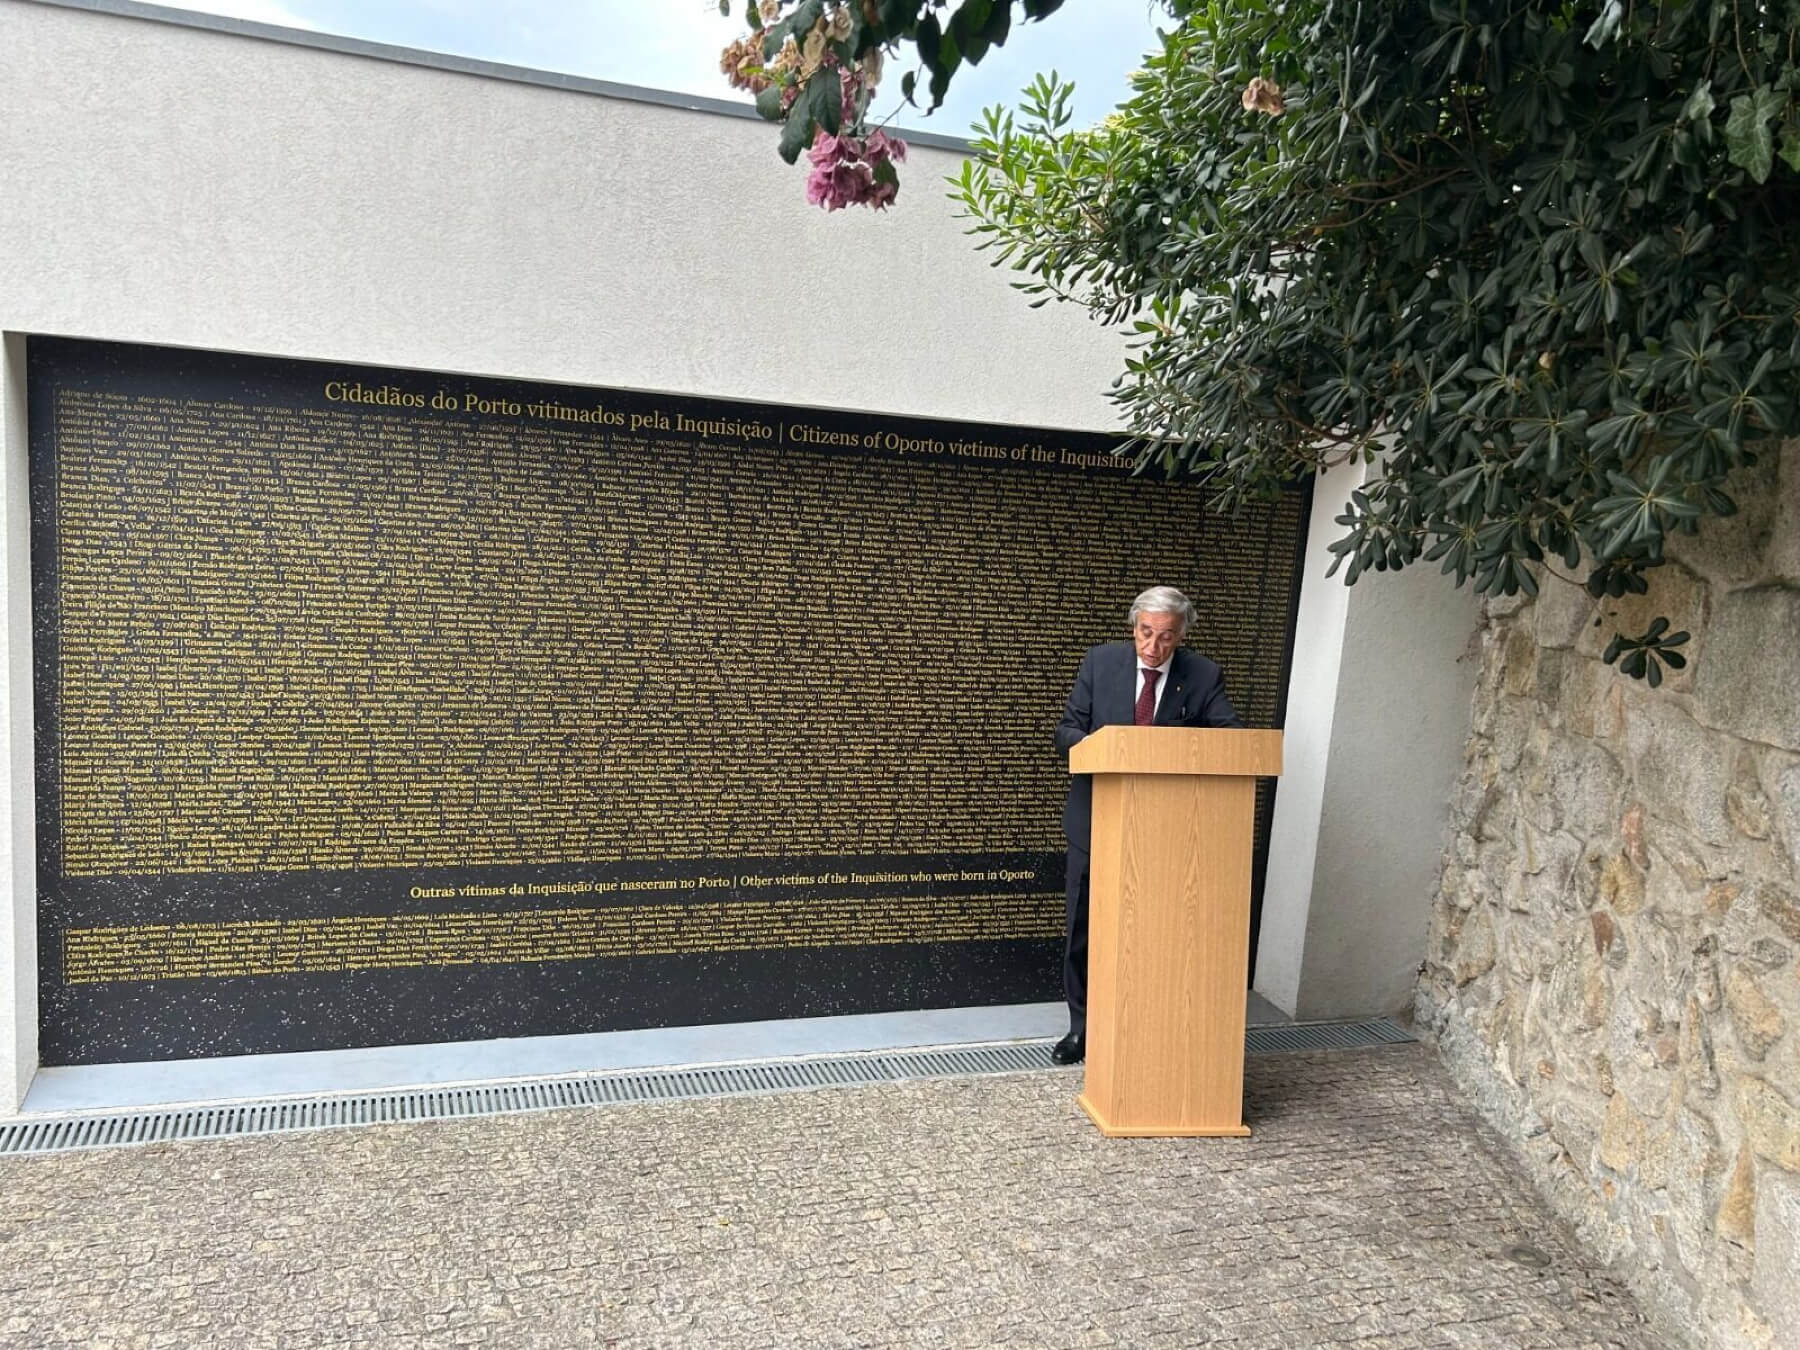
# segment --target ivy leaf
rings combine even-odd
[[[1800,172],[1800,132],[1791,122],[1783,126],[1778,154],[1790,168],[1796,172]]]
[[[1731,102],[1731,111],[1725,127],[1725,136],[1730,162],[1746,169],[1757,183],[1766,182],[1773,165],[1773,139],[1768,122],[1781,108],[1783,99],[1766,83],[1751,94],[1735,96]]]

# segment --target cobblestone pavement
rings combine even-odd
[[[1621,1285],[1588,1266],[1465,1108],[1427,1047],[1260,1057],[1248,1064],[1249,1140],[1103,1140],[1074,1105],[1079,1075],[1066,1071],[148,1147],[0,1160],[0,1346],[173,1346],[930,1346],[1529,1347],[1658,1347]],[[1510,1245],[1529,1244],[1550,1258],[1541,1269],[1508,1258]]]

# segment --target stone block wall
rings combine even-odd
[[[1800,1347],[1800,441],[1765,448],[1760,463],[1733,480],[1741,512],[1673,545],[1647,596],[1598,601],[1547,569],[1538,598],[1489,604],[1482,670],[1417,999],[1418,1021],[1487,1118],[1507,1135],[1556,1209],[1625,1276],[1667,1334],[1706,1347]],[[1637,634],[1658,613],[1691,632],[1690,665],[1653,689],[1599,660],[1614,630]]]

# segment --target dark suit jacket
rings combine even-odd
[[[1065,753],[1092,731],[1107,725],[1133,725],[1137,688],[1137,662],[1134,644],[1128,640],[1094,646],[1084,657],[1056,733],[1057,748]],[[1178,648],[1167,676],[1167,689],[1160,689],[1154,725],[1240,728],[1244,726],[1225,694],[1220,666],[1190,648]],[[1073,775],[1062,822],[1071,847],[1086,851],[1091,826],[1091,778],[1086,775]]]

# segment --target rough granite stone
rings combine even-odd
[[[1736,756],[1735,747],[1721,744],[1720,738],[1685,713],[1671,699],[1646,691],[1627,698],[1626,740],[1632,760],[1632,781],[1649,814],[1694,832],[1703,841],[1714,844],[1728,843],[1736,834],[1725,810],[1725,791],[1732,778]]]
[[[1752,1246],[1754,1242],[1755,1198],[1755,1176],[1752,1149],[1740,1150],[1716,1216],[1716,1227],[1720,1236],[1741,1246]]]
[[[1574,648],[1586,630],[1593,626],[1597,602],[1582,586],[1546,572],[1540,576],[1540,592],[1534,603],[1533,632],[1539,646],[1551,650]]]
[[[1687,1078],[1689,1090],[1706,1099],[1718,1098],[1722,1086],[1708,1019],[1704,1015],[1701,997],[1691,995],[1682,1026],[1680,1065]]]
[[[1604,910],[1596,910],[1590,914],[1591,925],[1596,953],[1604,957],[1609,952],[1617,935],[1617,926],[1611,914]]]
[[[1467,920],[1462,926],[1453,971],[1457,983],[1466,984],[1484,974],[1495,966],[1496,950],[1492,920],[1485,909],[1477,909],[1470,912]]]
[[[1622,730],[1621,701],[1618,695],[1617,683],[1624,679],[1614,667],[1569,652],[1545,653],[1557,657],[1555,697],[1564,728],[1572,734],[1587,738],[1609,740],[1618,736]]]
[[[1736,883],[1722,882],[1709,888],[1703,898],[1703,909],[1713,919],[1722,919],[1730,913],[1741,893],[1741,887]]]
[[[1645,1158],[1641,1173],[1645,1184],[1661,1190],[1667,1199],[1666,1235],[1682,1268],[1691,1273],[1704,1267],[1712,1238],[1717,1182],[1723,1182],[1728,1158],[1721,1150],[1716,1129],[1703,1111],[1689,1108],[1678,1111],[1671,1122],[1647,1138]]]
[[[1644,909],[1647,889],[1645,876],[1625,854],[1615,854],[1596,860],[1599,870],[1599,895],[1601,902],[1611,907],[1621,916],[1635,915]]]
[[[1800,1349],[1800,1254],[1749,1255],[1762,1223],[1792,1231],[1770,1187],[1800,1184],[1800,848],[1800,441],[1757,447],[1761,462],[1732,476],[1740,513],[1669,541],[1670,565],[1652,570],[1649,595],[1597,603],[1546,570],[1532,608],[1490,608],[1471,714],[1470,774],[1480,788],[1480,824],[1453,814],[1449,847],[1457,880],[1434,904],[1432,964],[1417,989],[1418,1023],[1436,1037],[1445,1063],[1595,1253],[1617,1260],[1652,1315],[1684,1341],[1713,1350]],[[1691,632],[1687,665],[1654,690],[1597,659],[1617,631],[1640,632],[1658,615]],[[1448,922],[1477,888],[1490,924]],[[1580,859],[1565,887],[1557,886],[1562,854],[1579,843]]]
[[[1759,1176],[1754,1195],[1754,1226],[1755,1260],[1753,1285],[1764,1320],[1778,1333],[1775,1344],[1783,1350],[1800,1350],[1800,1179],[1778,1174]]]
[[[1793,892],[1771,882],[1762,882],[1755,887],[1755,899],[1758,912],[1792,941],[1800,944],[1800,898]]]
[[[1710,658],[1697,665],[1693,687],[1697,707],[1706,725],[1790,751],[1800,750],[1800,640],[1800,589],[1772,586],[1729,594],[1720,599],[1708,638]]]
[[[1546,790],[1557,804],[1559,822],[1572,819],[1585,822],[1620,815],[1626,781],[1621,766],[1611,753],[1601,745],[1581,739],[1562,737],[1552,741],[1546,756],[1547,776]]]
[[[1756,1077],[1747,1076],[1739,1079],[1737,1086],[1737,1113],[1747,1141],[1761,1157],[1790,1172],[1800,1172],[1800,1111],[1767,1081]]]
[[[1723,488],[1739,509],[1736,517],[1708,520],[1696,535],[1673,534],[1668,538],[1665,554],[1707,580],[1728,587],[1751,584],[1767,579],[1769,551],[1779,512],[1780,461],[1779,444],[1756,446],[1757,464],[1733,471]]]
[[[1726,793],[1727,815],[1738,832],[1748,838],[1758,840],[1768,839],[1773,829],[1773,809],[1763,791],[1757,774],[1755,756],[1746,752],[1740,755],[1734,779]]]
[[[1741,968],[1732,971],[1725,980],[1725,997],[1739,1047],[1749,1059],[1760,1062],[1787,1031],[1787,1023],[1778,1006],[1765,995],[1755,978],[1747,971]]]
[[[1777,511],[1768,548],[1763,560],[1762,575],[1769,580],[1800,588],[1800,441],[1789,440],[1782,447]]]
[[[1765,973],[1774,972],[1786,966],[1792,958],[1792,950],[1773,938],[1759,938],[1750,944],[1743,954],[1743,963],[1754,970]]]
[[[1582,841],[1564,833],[1538,834],[1528,829],[1527,858],[1523,865],[1524,877],[1519,892],[1527,901],[1527,906],[1548,914],[1558,909],[1579,912],[1582,908],[1571,883],[1583,853]]]
[[[1648,844],[1645,832],[1644,810],[1642,804],[1633,802],[1620,820],[1620,833],[1626,847],[1627,856],[1640,868],[1648,866]]]
[[[1624,1093],[1616,1091],[1608,1103],[1600,1135],[1597,1155],[1601,1163],[1615,1172],[1625,1173],[1637,1165],[1643,1154],[1647,1129],[1645,1121],[1634,1109]]]
[[[1777,780],[1775,808],[1781,835],[1784,841],[1791,870],[1800,874],[1800,762],[1780,771]]]
[[[1524,696],[1533,693],[1536,687],[1538,646],[1527,629],[1514,627],[1509,633],[1505,649],[1502,687],[1509,696]]]
[[[1551,576],[1531,609],[1491,615],[1474,702],[1468,779],[1479,781],[1480,828],[1453,814],[1449,847],[1458,880],[1436,901],[1432,966],[1418,988],[1419,1020],[1485,1116],[1503,1131],[1539,1186],[1596,1252],[1616,1260],[1651,1313],[1678,1338],[1709,1350],[1764,1350],[1793,1335],[1794,1313],[1767,1273],[1752,1281],[1750,1252],[1767,1183],[1800,1174],[1800,826],[1800,441],[1744,476],[1745,511],[1669,548],[1678,565],[1655,570],[1649,596],[1594,605]],[[1597,660],[1616,627],[1637,631],[1659,613],[1694,632],[1689,669],[1654,690]],[[1449,923],[1477,888],[1489,925]],[[1561,887],[1562,860],[1578,847],[1580,860]],[[1792,1253],[1784,1257],[1790,1287],[1800,1288]]]

